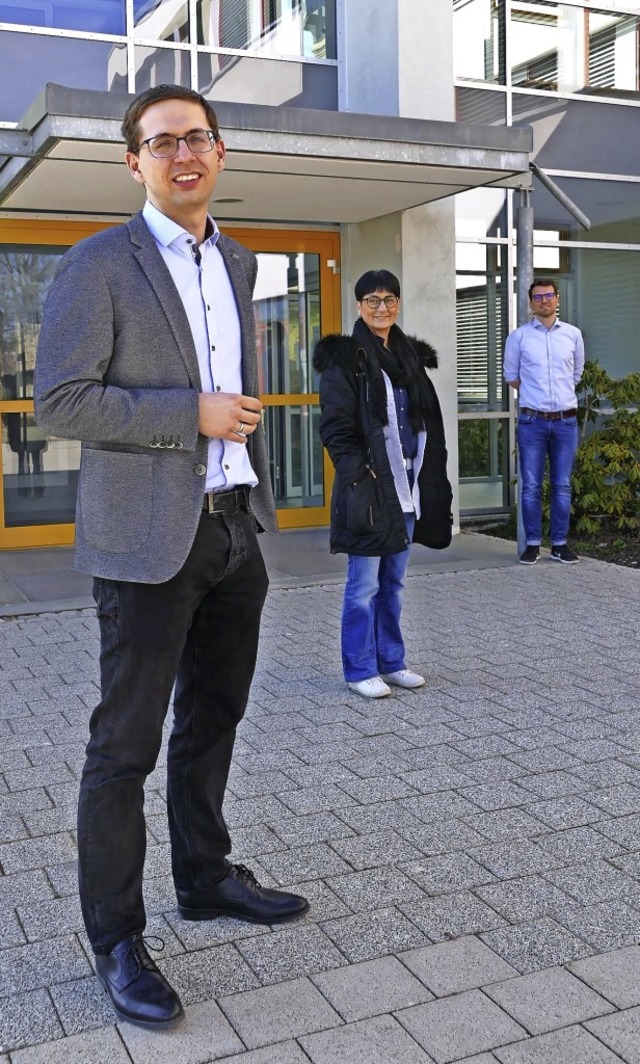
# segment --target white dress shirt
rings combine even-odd
[[[207,229],[211,229],[211,234],[197,249],[195,237],[163,214],[147,200],[143,209],[143,217],[154,238],[179,293],[190,325],[199,365],[202,391],[206,393],[216,391],[241,394],[243,390],[241,367],[241,338],[240,323],[233,289],[221,254],[217,246],[219,231],[214,220],[209,215]],[[205,491],[222,491],[241,485],[255,486],[258,482],[248,456],[246,445],[216,438],[209,438]],[[199,249],[200,263],[195,259]]]
[[[569,410],[577,407],[576,386],[582,376],[585,358],[583,338],[579,328],[557,319],[549,329],[535,317],[534,319],[510,333],[506,342],[503,367],[504,379],[509,382],[520,379],[519,394],[519,405],[539,411],[550,412]]]

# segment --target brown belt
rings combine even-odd
[[[550,421],[561,420],[577,415],[577,409],[574,408],[562,411],[540,411],[524,407],[519,407],[519,413],[539,418]]]
[[[249,487],[244,485],[224,492],[205,492],[203,503],[203,511],[208,514],[232,514],[241,511],[249,511]]]

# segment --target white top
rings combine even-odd
[[[242,394],[240,322],[232,286],[221,254],[217,246],[219,231],[214,220],[207,216],[211,234],[199,247],[200,265],[194,256],[197,250],[195,237],[162,213],[147,200],[143,209],[143,217],[155,240],[180,296],[189,322],[197,355],[203,393],[217,391]],[[209,438],[205,491],[227,490],[239,485],[255,486],[259,482],[249,460],[246,445],[216,438]]]

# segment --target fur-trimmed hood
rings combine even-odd
[[[313,368],[319,373],[334,365],[340,365],[346,368],[356,369],[359,361],[358,351],[360,347],[357,340],[352,335],[335,333],[321,338],[315,346],[313,357]],[[421,363],[428,369],[436,369],[438,365],[438,355],[434,348],[427,342],[411,335],[405,336],[414,348]]]

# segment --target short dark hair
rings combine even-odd
[[[139,123],[142,116],[148,107],[157,102],[173,99],[181,99],[190,101],[202,105],[209,127],[218,136],[219,131],[216,113],[210,103],[199,93],[194,90],[175,84],[161,84],[146,90],[140,94],[131,102],[126,111],[121,126],[121,131],[127,146],[128,151],[135,153],[139,150]]]
[[[392,273],[385,269],[368,271],[359,278],[354,287],[355,301],[360,302],[366,295],[371,294],[379,290],[386,290],[400,298],[400,283],[397,277]]]
[[[537,287],[553,287],[555,296],[559,296],[559,290],[556,281],[552,279],[536,279],[530,286],[528,292],[529,301],[531,301],[534,289]]]

